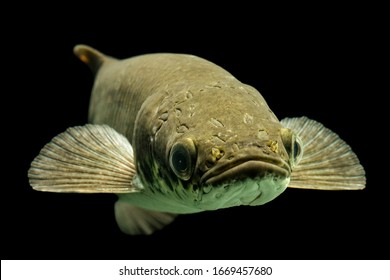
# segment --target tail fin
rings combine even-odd
[[[294,131],[301,138],[303,145],[303,156],[299,164],[292,171],[289,187],[296,188],[312,189],[331,190],[351,190],[364,189],[366,181],[364,168],[360,164],[356,155],[351,149],[349,145],[339,138],[339,136],[325,127],[320,123],[302,116],[301,118],[286,118],[281,121],[282,125]]]
[[[92,72],[95,74],[97,73],[101,66],[104,62],[110,59],[112,59],[111,57],[107,56],[93,48],[89,46],[85,45],[76,45],[73,50],[74,54],[83,62],[88,65]]]

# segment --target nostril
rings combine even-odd
[[[224,152],[222,148],[215,147],[214,146],[211,150],[212,157],[217,161],[223,157],[224,156]]]
[[[209,168],[213,167],[216,163],[218,161],[222,158],[225,154],[223,149],[218,147],[212,147],[210,153],[207,157],[207,158],[205,162],[206,167]]]
[[[278,143],[277,141],[269,140],[267,143],[267,145],[272,152],[277,153],[278,153],[279,149]]]

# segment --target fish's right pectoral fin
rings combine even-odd
[[[117,223],[122,232],[131,235],[149,235],[163,228],[167,225],[174,221],[177,215],[175,214],[148,210],[137,207],[122,201],[118,200],[115,204],[115,215]]]
[[[341,139],[338,135],[322,125],[322,124],[306,117],[298,118],[286,118],[281,121],[282,125],[294,131],[301,139],[303,146],[303,156],[298,165],[294,167],[291,176],[289,187],[294,188],[314,189],[325,190],[353,190],[364,189],[366,181],[365,172],[357,157],[348,144]]]
[[[53,192],[101,193],[128,193],[141,191],[139,187],[133,184],[133,179],[136,173],[132,147],[126,138],[107,125],[96,125],[88,124],[84,126],[72,127],[52,139],[53,140],[44,146],[37,157],[32,162],[28,174],[30,184],[35,190]]]

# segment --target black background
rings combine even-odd
[[[383,164],[378,160],[388,153],[379,124],[383,113],[377,106],[383,102],[369,80],[373,70],[375,36],[367,27],[364,18],[344,18],[345,14],[287,20],[281,23],[278,17],[262,23],[255,18],[245,24],[231,16],[211,22],[212,15],[196,17],[203,25],[189,27],[185,24],[195,19],[183,16],[174,20],[172,24],[166,24],[164,16],[157,20],[146,12],[140,21],[130,17],[119,21],[116,17],[108,25],[106,17],[75,24],[70,14],[65,20],[55,20],[55,16],[43,19],[41,24],[27,20],[16,30],[8,30],[3,60],[9,63],[3,76],[4,84],[3,122],[6,164],[2,189],[2,259],[263,259],[377,259],[389,257],[389,231],[387,227],[389,212],[387,197],[388,180],[381,171]],[[151,236],[132,237],[121,233],[115,222],[113,206],[116,199],[114,195],[53,194],[33,191],[28,183],[27,172],[30,163],[42,147],[53,137],[68,127],[86,123],[89,97],[94,78],[88,68],[73,55],[72,47],[80,43],[88,44],[107,54],[121,58],[147,53],[160,52],[190,53],[203,57],[225,68],[243,82],[252,85],[260,91],[276,115],[280,118],[305,115],[320,122],[340,135],[355,151],[367,173],[367,188],[362,191],[331,192],[289,189],[272,203],[258,207],[240,207],[179,217],[173,224]]]

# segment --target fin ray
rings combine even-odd
[[[57,192],[105,193],[126,193],[138,191],[137,187],[133,186],[132,180],[136,172],[133,155],[132,147],[126,138],[107,125],[96,125],[88,124],[84,126],[71,127],[51,140],[40,152],[38,156],[34,159],[28,172],[30,184],[35,190]]]
[[[141,234],[149,235],[162,228],[174,221],[177,215],[169,213],[153,211],[140,208],[129,204],[120,200],[115,203],[115,215],[117,223],[122,232],[131,235],[143,235]]]
[[[338,135],[325,127],[320,123],[305,117],[299,118],[286,118],[281,121],[282,125],[294,131],[301,138],[303,145],[303,156],[301,162],[292,171],[289,187],[294,188],[316,189],[329,190],[345,190],[349,189],[353,190],[365,188],[366,179],[365,172],[356,155],[352,150],[350,146],[340,139]]]

